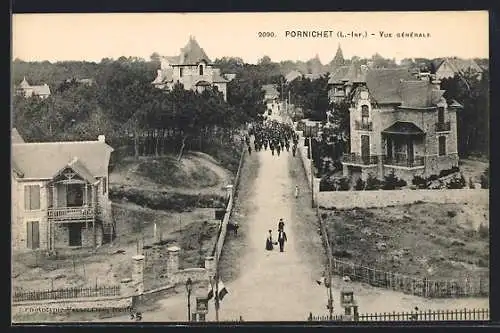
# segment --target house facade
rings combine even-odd
[[[474,60],[470,59],[461,59],[456,57],[454,58],[446,58],[439,62],[436,67],[436,78],[439,79],[451,78],[458,74],[462,75],[469,71],[477,74],[477,78],[481,79],[482,74],[483,70]]]
[[[266,108],[267,112],[273,113],[275,114],[280,111],[281,104],[279,98],[279,94],[276,88],[276,85],[272,84],[262,85],[262,91],[263,89],[265,93],[264,96],[264,101],[266,105]]]
[[[227,83],[231,81],[235,76],[230,74],[226,75],[221,74],[220,69],[214,65],[200,46],[193,36],[190,38],[186,46],[182,48],[179,56],[169,56],[161,57],[161,67],[157,72],[157,76],[152,83],[156,88],[171,90],[176,83],[182,83],[185,89],[190,89],[201,92],[208,87],[216,87],[223,95],[225,100],[227,100]]]
[[[44,99],[49,97],[51,93],[50,91],[50,87],[46,84],[40,85],[34,85],[34,86],[29,84],[25,77],[24,77],[22,82],[16,87],[16,94],[23,96],[27,98],[34,96],[38,96],[39,98]]]
[[[106,144],[104,136],[100,135],[97,141],[57,142],[28,143],[12,140],[11,204],[12,208],[12,245],[15,250],[37,250],[52,252],[62,248],[83,247],[96,247],[115,237],[115,225],[111,212],[111,203],[108,197],[109,180],[108,167],[110,156],[113,148]]]
[[[344,175],[353,179],[359,178],[366,179],[369,174],[379,179],[391,173],[410,184],[414,176],[426,177],[439,174],[443,170],[458,166],[457,137],[457,121],[456,112],[462,106],[454,101],[450,106],[443,97],[444,91],[440,89],[440,82],[434,77],[417,79],[406,69],[369,69],[364,76],[364,82],[359,84],[352,92],[350,103],[350,154],[344,155],[342,162]]]

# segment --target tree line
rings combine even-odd
[[[123,57],[117,60],[104,59],[98,64],[85,62],[39,63],[14,62],[14,78],[25,76],[34,78],[32,83],[47,82],[51,85],[52,95],[45,100],[15,96],[13,100],[13,124],[27,141],[95,140],[99,134],[103,134],[118,146],[126,142],[133,141],[134,155],[147,154],[160,154],[168,149],[166,143],[176,142],[175,146],[180,158],[187,142],[207,140],[224,140],[231,136],[239,127],[260,117],[265,111],[263,100],[264,94],[259,77],[255,75],[256,71],[243,65],[238,76],[228,84],[227,103],[223,98],[222,93],[215,88],[208,88],[202,92],[186,90],[178,83],[170,92],[155,88],[152,84],[158,64],[140,59]],[[86,85],[67,78],[90,78],[96,81],[94,85]],[[223,66],[228,67],[227,61],[219,61]]]

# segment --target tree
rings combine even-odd
[[[477,77],[477,73],[470,71],[456,75],[452,78],[442,79],[441,83],[441,87],[445,92],[444,96],[450,104],[454,99],[463,105],[463,109],[457,111],[457,123],[458,151],[460,156],[465,157],[472,153],[480,153],[489,156],[489,74],[486,70],[479,81]]]

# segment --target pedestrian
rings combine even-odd
[[[280,252],[284,252],[284,243],[287,242],[287,238],[286,233],[282,230],[278,232],[278,241],[280,248]]]
[[[278,224],[278,231],[283,231],[284,229],[284,223],[283,218],[280,218]]]
[[[295,198],[298,198],[299,192],[299,188],[297,184],[295,187]]]
[[[266,241],[266,250],[271,251],[273,250],[272,232],[272,230],[269,230],[269,231]]]
[[[252,151],[250,144],[248,147],[248,151],[249,155],[251,155],[251,151]]]

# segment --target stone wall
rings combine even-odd
[[[414,203],[417,201],[439,203],[461,203],[480,204],[489,205],[489,190],[485,189],[447,189],[445,190],[397,190],[387,191],[383,190],[371,191],[342,191],[320,192],[317,195],[317,203],[320,208],[329,208],[346,209],[358,207],[360,208],[379,207],[386,207],[392,205],[401,205]]]

